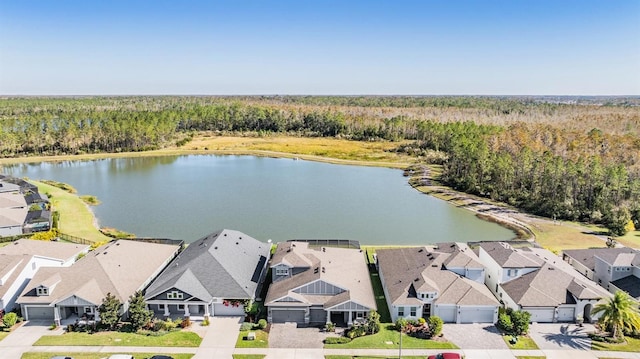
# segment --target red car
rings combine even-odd
[[[440,354],[432,355],[428,356],[428,359],[461,359],[461,355],[457,353],[438,353]]]

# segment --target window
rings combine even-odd
[[[498,284],[496,284],[495,288],[495,292],[498,292]]]
[[[415,317],[416,315],[416,307],[410,307],[410,316]]]
[[[177,291],[167,292],[167,299],[183,299],[183,293]]]
[[[163,310],[165,309],[165,305],[163,304],[158,304],[157,307],[158,305],[158,310]]]
[[[399,316],[403,317],[404,315],[404,307],[399,307],[398,310],[398,316]]]
[[[423,293],[421,293],[421,298],[425,299],[423,298],[425,298],[425,294]]]
[[[363,318],[364,316],[364,312],[356,312],[356,317],[359,318]]]
[[[184,310],[185,307],[184,304],[178,304],[177,306],[178,310]]]
[[[276,268],[276,275],[279,276],[288,275],[289,273],[289,272],[288,268]]]
[[[40,296],[44,296],[49,295],[49,293],[48,288],[44,287],[38,287],[36,290],[37,295]]]
[[[91,307],[84,307],[84,313],[88,314],[92,314],[93,312],[93,308]]]

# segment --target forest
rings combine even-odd
[[[418,161],[443,165],[443,182],[458,190],[498,200],[546,217],[604,224],[613,234],[622,235],[633,226],[640,227],[640,98],[570,98],[451,96],[447,97],[427,96],[346,96],[143,97],[72,97],[0,98],[0,157],[40,156],[83,153],[143,151],[184,145],[198,133],[261,135],[283,134],[306,137],[330,137],[361,141],[390,141],[399,143],[396,150],[411,154]]]

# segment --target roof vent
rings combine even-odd
[[[116,242],[116,246],[119,246],[121,244],[118,242]]]
[[[224,236],[227,236],[226,232],[225,234],[224,232]]]
[[[424,251],[424,250],[422,248],[417,251],[420,253]]]
[[[315,268],[314,269],[314,274],[317,274],[319,272],[319,268],[317,267]]]
[[[322,273],[325,273],[325,267],[322,267]]]
[[[431,267],[438,267],[438,265],[436,264],[432,264]]]
[[[234,243],[237,245],[240,243],[238,242]]]
[[[217,246],[213,248],[217,250],[219,248]]]
[[[418,282],[419,280],[419,278],[415,278],[414,281],[414,282]]]
[[[322,247],[322,251],[325,252],[326,252],[326,248],[324,247]]]

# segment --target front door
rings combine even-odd
[[[426,318],[430,317],[431,313],[431,304],[424,304],[423,306],[422,317],[426,319]]]

